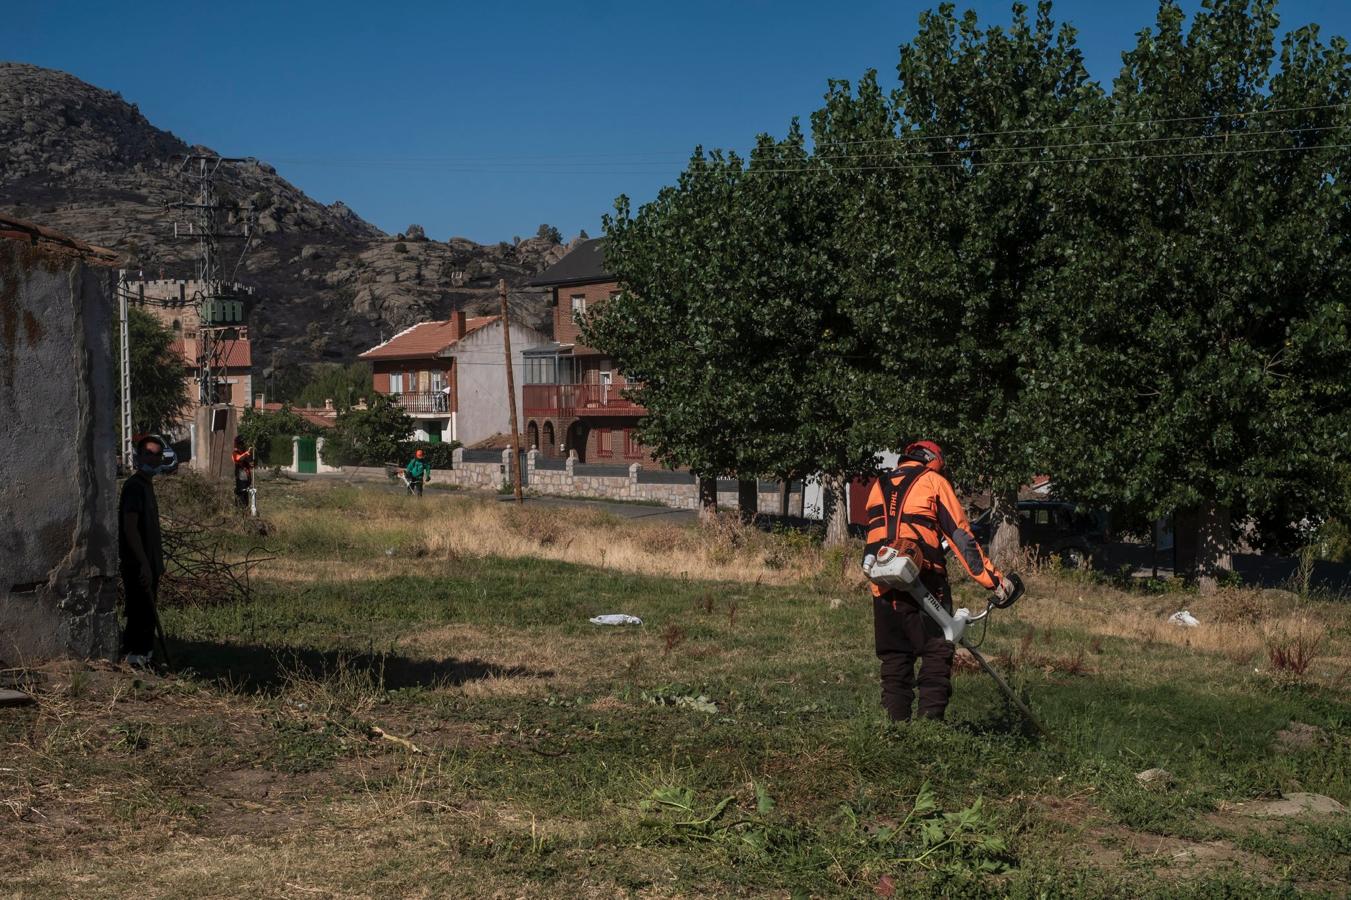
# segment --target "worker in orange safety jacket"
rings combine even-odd
[[[908,445],[897,469],[878,478],[867,500],[868,531],[866,553],[875,555],[880,548],[914,540],[922,554],[921,581],[939,602],[951,613],[951,591],[947,575],[943,537],[962,568],[978,583],[1003,598],[1013,590],[1013,584],[990,562],[974,537],[965,514],[946,475],[942,450],[935,442],[925,440]],[[909,721],[916,688],[915,661],[921,659],[918,681],[918,715],[941,720],[951,695],[951,668],[955,648],[909,594],[872,584],[876,653],[881,663],[882,706],[893,721]]]
[[[254,455],[251,449],[247,448],[242,437],[235,436],[232,454],[232,461],[234,469],[234,492],[237,506],[246,509],[250,506],[249,490],[253,484],[253,473],[255,465]]]

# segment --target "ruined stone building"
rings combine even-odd
[[[13,666],[56,656],[111,656],[117,653],[116,397],[112,334],[117,325],[113,296],[116,255],[31,223],[0,216],[0,662]]]

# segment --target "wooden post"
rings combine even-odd
[[[523,503],[523,496],[520,460],[520,448],[518,422],[514,388],[514,379],[510,337],[510,329],[507,285],[505,279],[499,279],[499,293],[506,365],[506,378],[510,419],[512,453],[511,470],[515,499],[518,504]]]

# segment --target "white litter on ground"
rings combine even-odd
[[[1169,616],[1167,621],[1172,624],[1184,627],[1197,627],[1201,623],[1187,610],[1181,610]]]
[[[638,617],[626,614],[604,614],[593,617],[589,620],[592,624],[613,626],[616,625],[643,625],[642,620]]]

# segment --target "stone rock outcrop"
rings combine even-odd
[[[256,288],[260,300],[251,320],[255,364],[258,368],[349,360],[395,331],[426,317],[447,317],[461,308],[472,315],[496,311],[498,279],[506,279],[511,289],[511,306],[524,324],[547,331],[552,327],[547,292],[523,287],[531,275],[558,260],[568,248],[549,237],[486,246],[463,238],[431,242],[419,225],[410,226],[400,243],[338,201],[325,205],[310,198],[263,162],[224,166],[216,185],[222,199],[256,207],[259,233],[236,278]],[[212,152],[152,126],[136,107],[117,95],[62,72],[19,63],[0,63],[0,210],[123,252],[149,277],[192,277],[193,243],[174,239],[165,205],[183,197],[185,181],[177,172],[182,154]]]

